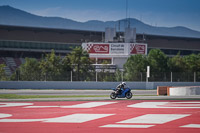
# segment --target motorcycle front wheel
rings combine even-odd
[[[127,92],[126,94],[126,98],[129,99],[133,98],[132,97],[132,93],[131,92]]]
[[[112,92],[110,95],[111,100],[112,99],[116,99],[116,95],[117,96],[115,92]]]

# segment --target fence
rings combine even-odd
[[[96,81],[96,82],[100,81],[118,82],[122,81],[137,82],[183,82],[200,82],[200,72],[169,72],[161,73],[151,72],[151,74],[149,78],[147,80],[146,76],[146,73],[140,73],[128,74],[124,72],[121,71],[113,73],[107,72],[80,72],[80,73],[69,71],[64,73],[63,73],[55,75],[56,74],[53,75],[49,73],[44,74],[46,75],[42,75],[39,73],[31,73],[27,75],[21,74],[20,72],[16,72],[14,76],[12,76],[10,80],[13,81]]]

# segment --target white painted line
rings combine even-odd
[[[99,119],[105,117],[107,117],[115,114],[73,114],[71,115],[64,116],[60,117],[53,118],[33,119],[0,119],[0,122],[46,122],[63,123],[81,123],[93,120]],[[8,114],[1,114],[0,116],[2,116],[1,118],[7,117],[11,116]]]
[[[164,105],[168,103],[169,102],[140,102],[142,103],[131,104],[133,105],[128,105],[128,107],[141,108],[161,108],[157,106],[161,105]]]
[[[142,103],[131,104],[133,105],[129,105],[126,107],[141,108],[182,108],[186,109],[189,108],[187,109],[194,108],[200,108],[200,106],[194,105],[196,106],[191,107],[189,104],[189,102],[185,103],[185,106],[187,107],[177,107],[180,105],[174,106],[172,105],[176,105],[172,103],[174,102],[140,102]],[[177,101],[176,103],[178,103]],[[196,101],[195,103],[197,103]]]
[[[0,122],[37,122],[45,120],[46,119],[0,119]]]
[[[86,102],[88,103],[84,103],[73,105],[71,105],[67,106],[69,105],[65,106],[29,106],[23,108],[52,108],[56,107],[65,108],[89,108],[101,106],[111,104],[116,103],[118,102]]]
[[[110,125],[105,125],[100,127],[113,128],[148,128],[153,126],[155,125],[128,125],[114,124],[108,124]]]
[[[138,123],[153,124],[161,124],[175,120],[188,116],[190,115],[188,114],[147,114],[145,115],[144,115],[130,119],[124,121],[116,122],[119,123]]]
[[[169,106],[174,107],[172,106],[181,107],[196,107],[194,108],[199,107],[200,107],[200,102],[171,102],[166,105]]]
[[[189,124],[187,125],[181,126],[179,127],[192,128],[200,128],[200,124]]]
[[[9,114],[6,114],[0,113],[0,118],[12,117],[11,116],[13,115]]]
[[[74,114],[66,116],[56,118],[52,118],[44,121],[45,122],[49,122],[64,123],[81,123],[93,120],[98,119],[109,116],[113,115],[115,114]]]
[[[180,104],[176,103],[178,104],[170,104],[166,106],[171,107],[182,107],[180,108],[185,107],[189,108],[188,107],[190,108],[191,107],[196,107],[194,108],[199,107],[200,107],[200,104]]]
[[[26,107],[23,108],[49,108],[60,107],[62,106],[28,106]]]
[[[89,103],[84,103],[75,105],[67,106],[60,106],[63,108],[89,108],[101,106],[111,104],[116,103],[118,102],[87,102]]]
[[[187,103],[185,104],[191,103],[200,104],[200,102],[196,101],[191,101],[193,102],[188,101],[190,102],[171,102],[174,103]]]
[[[33,103],[10,103],[0,102],[0,107],[9,107],[22,106],[33,105]],[[2,106],[2,104],[3,104],[3,105]]]

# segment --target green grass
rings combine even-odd
[[[88,97],[109,97],[106,95],[71,95],[73,96],[66,95],[68,96],[60,95],[24,95],[10,94],[0,94],[0,99],[25,99],[40,98],[73,98]]]

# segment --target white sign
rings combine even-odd
[[[151,77],[150,76],[150,66],[147,66],[147,78]]]
[[[111,46],[110,49],[110,54],[125,54],[125,48],[124,44],[117,43],[113,43],[109,45]]]

